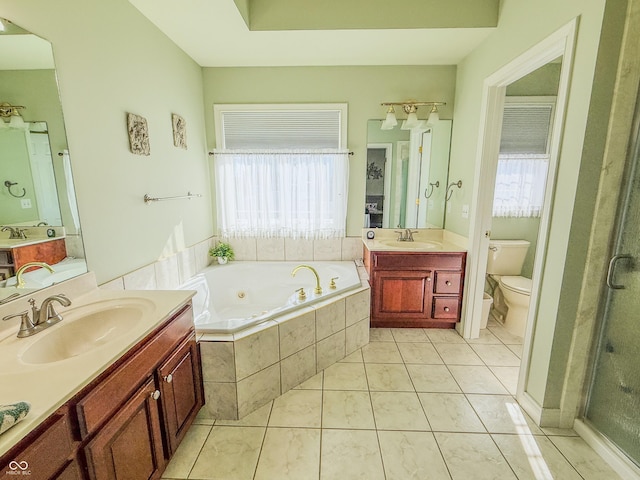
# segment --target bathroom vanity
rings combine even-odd
[[[419,239],[415,241],[397,242],[393,240],[377,240],[369,239],[364,242],[363,260],[369,276],[371,287],[371,327],[453,328],[460,319],[463,292],[466,257],[466,251],[458,245],[451,242]]]
[[[0,436],[0,471],[20,471],[27,467],[32,479],[91,480],[113,479],[126,480],[159,478],[203,404],[203,390],[199,351],[195,338],[190,292],[99,292],[90,300],[85,318],[77,320],[69,309],[68,317],[49,329],[24,339],[3,336],[0,342],[3,358],[21,351],[19,360],[8,359],[9,369],[5,366],[0,372],[0,381],[5,385],[24,385],[21,392],[0,394],[0,404],[19,398],[32,403],[31,411],[25,419]],[[90,316],[106,305],[109,312],[138,307],[142,313],[138,319],[127,318],[127,333],[102,345],[93,345],[85,353],[75,354],[80,345],[73,344],[69,358],[53,358],[65,354],[38,347],[47,343],[46,337],[67,328],[70,334],[76,322],[91,322]],[[9,371],[18,361],[26,364],[18,371]],[[121,328],[119,322],[113,321],[113,329]]]
[[[0,241],[0,280],[3,277],[7,278],[14,275],[19,268],[26,263],[37,261],[47,263],[51,265],[62,261],[67,255],[64,237],[53,239],[17,240],[10,240],[4,239]]]

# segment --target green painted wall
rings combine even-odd
[[[367,120],[384,117],[386,110],[379,103],[412,99],[442,101],[448,104],[440,110],[442,118],[451,118],[455,86],[456,66],[396,66],[366,67],[283,67],[261,68],[203,68],[205,110],[208,145],[210,149],[216,148],[213,118],[213,104],[218,103],[309,103],[317,102],[334,103],[348,102],[348,148],[355,153],[350,160],[349,192],[347,222],[347,236],[359,236],[362,228],[365,196],[366,168]]]
[[[30,155],[25,131],[21,129],[1,128],[0,133],[0,169],[1,175],[0,179],[2,183],[0,189],[0,225],[26,222],[38,219],[38,206],[33,183],[29,159]],[[15,198],[3,184],[7,180],[19,184],[11,188],[12,192],[19,195],[24,188],[25,194],[24,199],[30,199],[32,208],[26,209],[21,208],[22,198]],[[27,161],[15,162],[14,158],[23,158]]]
[[[212,235],[209,176],[204,129],[201,68],[161,32],[126,0],[104,2],[29,0],[0,0],[1,15],[52,42],[76,187],[88,265],[101,283],[151,263],[164,255],[194,244]],[[126,112],[144,116],[148,121],[151,155],[147,157],[130,154],[126,124]],[[173,147],[171,113],[177,113],[186,119],[188,150]],[[202,199],[145,205],[142,199],[145,193],[155,196],[181,195],[188,191],[204,194]]]

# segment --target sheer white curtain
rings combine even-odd
[[[324,150],[293,150],[226,150],[214,152],[218,225],[220,235],[227,237],[269,237],[318,238],[345,237],[348,182],[348,152],[341,150]]]
[[[493,217],[540,217],[544,199],[546,178],[548,166],[548,155],[500,154],[498,162],[493,207]]]

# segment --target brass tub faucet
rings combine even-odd
[[[297,266],[293,269],[291,273],[292,277],[296,277],[295,276],[298,270],[303,269],[307,269],[311,271],[314,275],[316,279],[316,286],[313,292],[317,295],[321,295],[322,293],[322,289],[320,285],[320,280],[318,272],[312,267],[310,265],[302,264]]]

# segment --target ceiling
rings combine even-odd
[[[374,13],[362,14],[362,0],[208,0],[128,0],[146,17],[202,67],[281,66],[397,65],[456,65],[492,32],[497,24],[499,0],[388,0],[367,0],[366,6]],[[403,18],[414,18],[409,28],[396,28]],[[384,10],[381,6],[388,4],[393,5],[393,10]],[[296,29],[295,18],[300,19],[301,29]],[[327,5],[335,10],[320,12]],[[257,18],[251,19],[252,4]],[[254,29],[250,29],[251,24],[259,24]],[[332,24],[330,18],[338,20]]]

